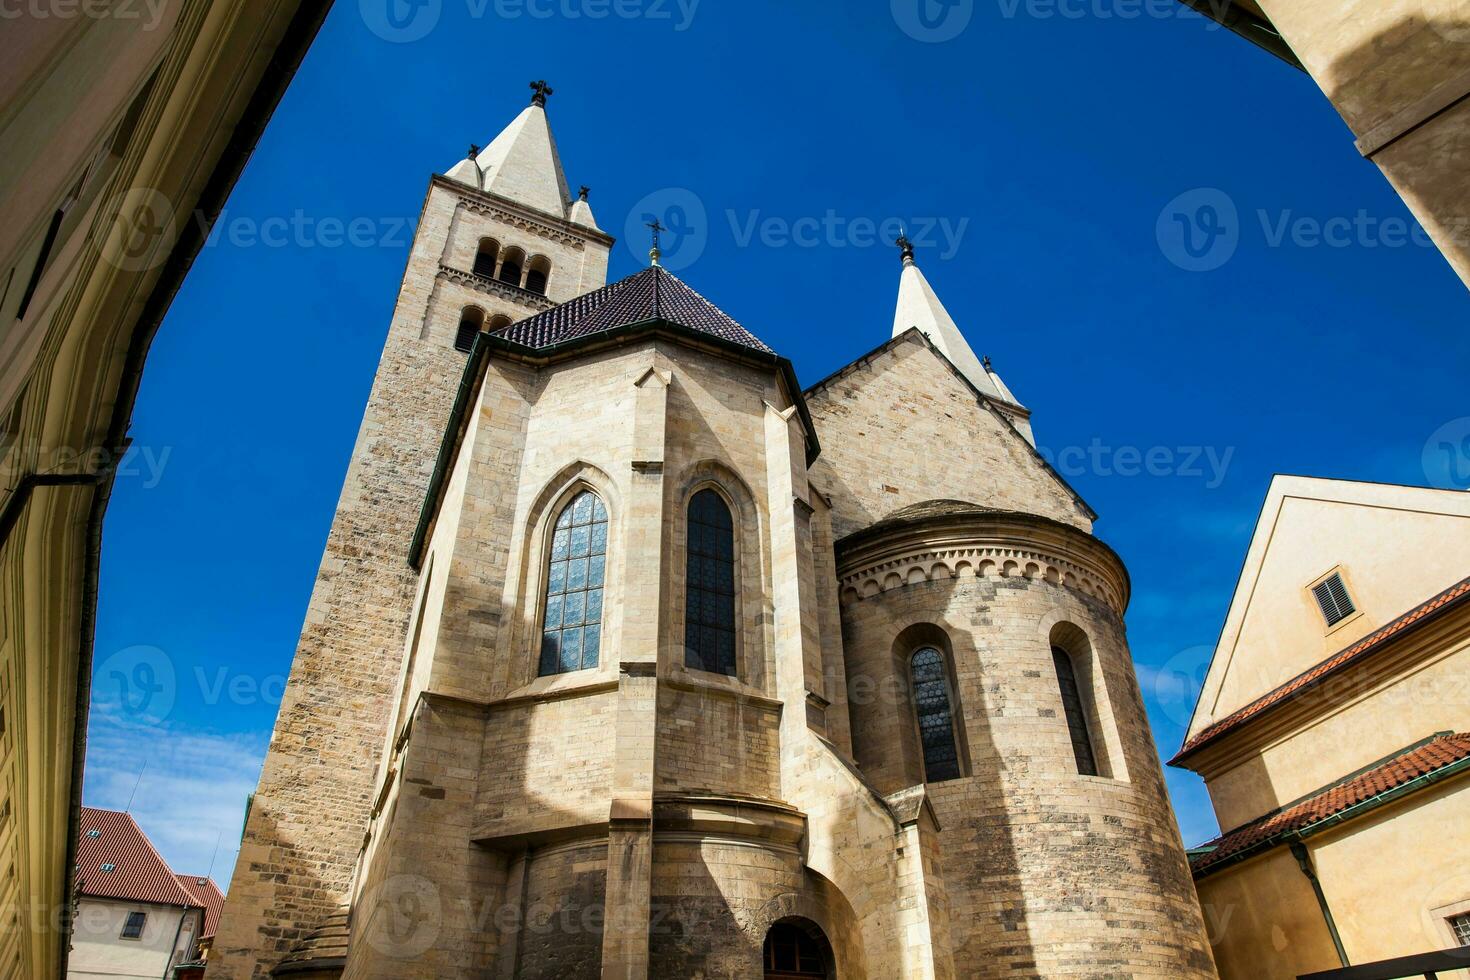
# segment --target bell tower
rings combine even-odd
[[[372,808],[377,766],[394,720],[403,640],[418,578],[407,559],[443,432],[477,332],[493,331],[605,285],[612,238],[597,228],[585,188],[571,195],[544,107],[553,89],[538,81],[530,104],[483,150],[474,146],[459,164],[431,178],[408,263],[324,554],[244,837],[209,970],[210,978],[263,978],[284,961],[303,976],[332,975],[345,949],[345,920],[341,913]]]

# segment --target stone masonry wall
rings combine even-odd
[[[1100,600],[1040,579],[968,576],[906,585],[842,606],[849,675],[877,677],[879,696],[852,700],[856,754],[865,771],[898,782],[912,777],[891,762],[912,722],[906,678],[891,676],[903,665],[894,642],[927,625],[944,630],[953,652],[956,696],[970,761],[965,777],[926,785],[941,828],[945,882],[952,905],[956,975],[965,977],[1106,976],[1170,978],[1215,976],[1198,907],[1118,616]],[[1097,669],[1078,674],[1091,682],[1093,742],[1104,769],[1118,778],[1077,774],[1050,651],[1057,635],[1088,640]]]
[[[492,233],[503,242],[527,245],[546,233],[557,239],[545,248],[560,263],[585,269],[569,253],[607,250],[607,240],[582,233],[575,243],[565,222],[509,223],[496,214],[466,210],[462,193],[438,181],[431,186],[329,537],[241,848],[209,970],[209,978],[263,978],[279,958],[345,900],[371,806],[394,693],[398,685],[416,576],[407,563],[408,547],[466,357],[451,346],[459,312],[455,302],[434,302],[445,281],[440,265],[458,241]],[[545,300],[520,300],[491,289],[486,304],[517,319],[547,304]],[[569,276],[553,277],[551,301],[571,299],[584,285]]]
[[[988,409],[920,335],[911,332],[876,356],[809,394],[809,405],[822,445],[822,455],[812,467],[813,482],[832,498],[832,530],[837,539],[872,524],[898,509],[931,499],[961,499],[985,506],[1047,516],[1090,531],[1091,521],[1069,491],[1045,467],[1029,445]]]

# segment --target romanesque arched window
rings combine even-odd
[[[504,250],[498,278],[502,282],[517,286],[521,285],[523,265],[525,258],[524,251],[516,247],[510,247]]]
[[[487,332],[494,333],[504,329],[512,324],[512,319],[508,316],[501,314],[491,318],[485,328]]]
[[[474,261],[473,268],[474,273],[489,278],[495,278],[496,265],[500,247],[498,242],[491,238],[485,238],[480,240]]]
[[[925,782],[935,782],[960,777],[958,748],[955,733],[955,722],[949,692],[948,676],[943,655],[936,648],[927,646],[916,650],[910,659],[911,690],[923,757]]]
[[[551,270],[550,260],[543,256],[537,256],[532,258],[528,264],[524,286],[527,290],[538,294],[545,295]]]
[[[608,515],[602,500],[594,493],[585,489],[567,503],[556,518],[548,560],[539,672],[543,676],[596,667],[599,659],[608,529]]]
[[[460,322],[456,333],[454,345],[457,350],[467,352],[471,349],[476,336],[483,328],[485,321],[485,312],[479,308],[471,306],[465,308],[462,312]]]
[[[732,515],[722,496],[710,489],[704,489],[693,495],[688,508],[688,539],[686,569],[685,665],[690,668],[734,676],[736,672],[736,641],[734,531]]]
[[[1064,713],[1079,774],[1093,776],[1098,775],[1098,769],[1088,726],[1085,693],[1079,685],[1072,659],[1067,652],[1058,647],[1053,647],[1052,652]]]

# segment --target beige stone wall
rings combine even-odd
[[[1470,11],[1454,0],[1259,0],[1263,10],[1357,136],[1360,148],[1378,164],[1463,279],[1470,281],[1470,214],[1464,204],[1470,196],[1470,170],[1466,169],[1463,147],[1470,136],[1470,105],[1463,100],[1470,91]]]
[[[901,508],[931,499],[961,499],[986,506],[1048,516],[1087,530],[1092,522],[1073,495],[1046,469],[1033,449],[990,409],[978,403],[977,396],[918,334],[912,334],[810,394],[809,404],[822,444],[822,454],[813,468],[813,480],[832,500],[832,532],[839,539]]]
[[[347,897],[374,799],[384,779],[383,750],[402,690],[407,629],[419,583],[407,560],[410,542],[466,356],[451,347],[462,306],[471,298],[517,319],[546,305],[548,301],[489,285],[475,286],[461,262],[483,235],[552,255],[558,266],[578,273],[551,277],[550,301],[563,301],[586,289],[586,277],[604,267],[609,240],[582,232],[558,218],[528,216],[523,210],[437,179],[430,186],[402,288],[354,451],[246,832],[209,969],[210,977],[259,977]],[[574,259],[578,241],[583,253],[603,253],[601,258]]]
[[[906,678],[906,657],[920,645],[936,644],[953,655],[956,707],[962,715],[966,777],[926,786],[940,826],[958,976],[1094,976],[1099,964],[1135,977],[1213,976],[1200,916],[1117,614],[1097,599],[1040,579],[966,576],[907,585],[843,604],[856,755],[864,773],[886,792],[919,780],[923,769]],[[1050,651],[1053,641],[1072,648],[1080,635],[1090,640],[1093,743],[1103,769],[1117,778],[1077,774]]]

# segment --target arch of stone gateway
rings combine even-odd
[[[366,978],[770,977],[915,978],[1131,975],[1175,980],[1216,975],[1125,642],[1129,577],[1115,552],[1091,534],[1095,513],[1034,450],[1031,414],[945,310],[908,243],[901,243],[893,327],[854,347],[847,367],[805,389],[781,354],[658,262],[608,284],[610,237],[597,226],[587,194],[570,195],[547,119],[545,89],[491,144],[432,180],[208,967],[211,980],[276,976]]]

